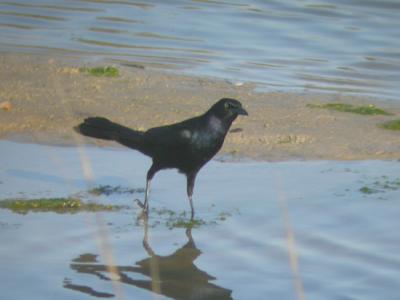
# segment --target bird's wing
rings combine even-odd
[[[145,133],[146,141],[152,145],[152,146],[165,147],[179,148],[183,147],[187,147],[190,143],[194,129],[193,122],[183,122],[179,123],[150,129]]]
[[[194,142],[204,129],[204,119],[200,117],[196,117],[179,123],[150,129],[144,134],[149,153],[153,160],[161,162],[169,167],[177,167],[182,170],[188,166],[197,165],[201,162],[203,163],[210,155],[208,154],[209,150],[201,148]]]

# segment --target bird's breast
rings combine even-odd
[[[191,133],[191,136],[190,141],[191,145],[195,150],[207,155],[208,157],[208,153],[212,153],[219,150],[224,140],[224,134],[220,132],[218,132],[211,130],[203,130],[201,131],[195,131]]]

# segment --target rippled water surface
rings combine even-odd
[[[300,299],[302,289],[306,299],[329,299],[398,300],[400,279],[400,238],[397,230],[400,226],[400,194],[399,161],[332,162],[230,163],[211,162],[199,173],[194,200],[197,217],[206,223],[199,227],[188,230],[170,225],[174,218],[189,209],[185,193],[185,178],[173,171],[161,171],[154,179],[150,202],[152,209],[148,226],[137,220],[140,211],[132,199],[144,197],[142,193],[127,194],[123,193],[91,197],[85,192],[89,188],[100,185],[120,186],[126,188],[141,188],[150,161],[134,151],[92,148],[83,149],[23,144],[0,141],[0,198],[28,198],[77,196],[101,203],[128,205],[126,209],[117,212],[60,214],[50,212],[19,214],[0,208],[0,283],[2,299],[94,299],[98,298],[137,299]],[[86,157],[86,178],[92,178],[91,183],[84,179],[81,157]]]
[[[0,51],[47,52],[111,60],[129,64],[141,64],[170,69],[180,69],[190,73],[220,77],[239,82],[250,81],[259,83],[261,88],[269,90],[328,91],[365,95],[399,100],[400,62],[400,2],[396,0],[380,0],[256,1],[220,1],[194,0],[190,1],[90,0],[12,0],[0,2]]]

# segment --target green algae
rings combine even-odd
[[[100,185],[98,186],[93,188],[88,191],[88,193],[97,196],[105,195],[108,196],[114,194],[127,194],[144,193],[146,189],[142,188],[130,188],[119,186],[104,185]]]
[[[383,193],[391,191],[396,191],[400,190],[400,178],[389,178],[388,176],[384,175],[383,176],[376,178],[374,182],[368,185],[362,187],[358,190],[364,194],[370,194]]]
[[[193,228],[198,228],[206,226],[213,226],[225,221],[232,216],[236,211],[237,215],[239,212],[236,210],[233,212],[224,211],[216,214],[211,214],[214,216],[210,216],[201,218],[191,218],[190,213],[186,211],[176,212],[172,210],[165,208],[152,208],[150,211],[150,217],[157,215],[156,220],[150,225],[153,227],[160,225],[164,226],[171,230],[173,229],[182,228],[190,229]]]
[[[84,202],[80,199],[74,198],[42,198],[38,199],[10,199],[0,200],[0,208],[7,209],[19,214],[26,214],[29,212],[53,212],[61,214],[71,213],[70,214],[81,212],[89,212],[112,211],[119,210],[123,208],[123,206],[110,205],[106,205],[97,203],[89,202]]]
[[[379,124],[378,126],[381,128],[391,130],[400,130],[400,119],[396,119],[398,120],[394,120]]]
[[[105,66],[103,67],[96,67],[90,68],[86,67],[80,68],[80,72],[86,73],[92,75],[92,76],[103,77],[118,77],[119,75],[119,71],[116,67],[110,66]]]
[[[332,110],[342,112],[346,112],[358,114],[363,115],[391,115],[391,114],[384,110],[379,108],[372,104],[363,106],[355,106],[351,104],[341,103],[327,103],[325,104],[307,104],[307,107],[312,108],[318,108]]]

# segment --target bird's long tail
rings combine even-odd
[[[74,126],[75,131],[85,136],[101,139],[108,140],[112,140],[117,142],[128,147],[142,151],[144,146],[144,141],[143,132],[134,130],[124,126],[120,125],[102,117],[91,117],[86,119],[82,123],[75,127]]]

